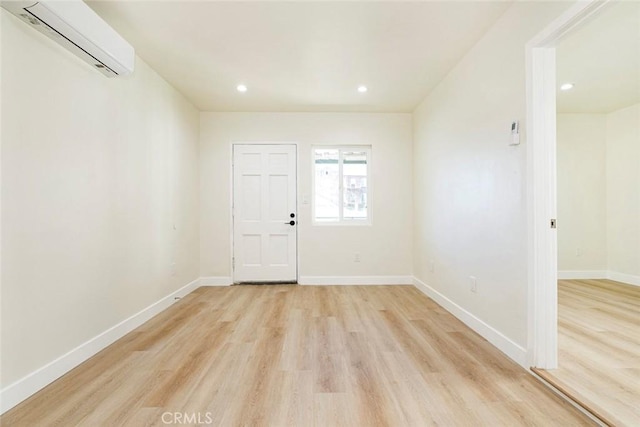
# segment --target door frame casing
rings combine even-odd
[[[295,172],[296,190],[296,198],[295,203],[297,220],[296,233],[296,283],[298,283],[300,275],[300,252],[299,247],[300,233],[299,220],[300,216],[299,201],[299,196],[298,173],[300,168],[299,159],[299,142],[274,141],[232,141],[230,145],[230,160],[231,164],[230,173],[230,199],[229,203],[230,211],[230,250],[229,265],[231,280],[231,284],[235,284],[234,252],[235,246],[234,231],[235,233],[234,197],[235,186],[234,188],[234,169],[235,165],[234,152],[235,145],[290,145],[295,147],[296,156],[295,160],[296,168]]]
[[[557,309],[557,232],[550,225],[550,219],[556,219],[557,208],[556,153],[556,45],[565,36],[608,4],[610,0],[580,0],[529,41],[526,46],[527,122],[529,126],[527,150],[528,293],[527,358],[529,366],[544,369],[556,369],[558,361]]]

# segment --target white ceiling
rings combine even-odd
[[[640,102],[640,2],[612,2],[600,13],[578,28],[561,41],[557,48],[557,80],[558,86],[566,82],[573,82],[575,86],[571,91],[558,91],[557,98],[558,112],[569,113],[608,113]]]
[[[133,45],[138,55],[203,111],[327,111],[410,112],[447,73],[509,6],[508,1],[386,2],[365,1],[355,2],[306,1],[302,2],[260,1],[256,2],[214,1],[91,1],[89,5]],[[240,95],[235,88],[238,83],[247,84],[249,91]],[[358,93],[356,89],[362,83],[370,88],[366,94]]]

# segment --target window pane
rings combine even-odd
[[[343,215],[344,219],[367,219],[368,202],[367,197],[367,152],[343,152],[343,186],[344,190],[343,209]]]
[[[314,193],[315,219],[318,221],[339,221],[339,168],[338,166],[339,154],[337,149],[315,149],[314,156],[315,189]]]

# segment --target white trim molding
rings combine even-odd
[[[612,271],[607,271],[607,279],[627,284],[636,286],[640,286],[640,276],[633,275]]]
[[[527,47],[527,85],[529,136],[527,143],[528,171],[528,211],[529,215],[528,238],[529,252],[528,319],[529,363],[533,366],[550,369],[557,367],[557,271],[556,262],[557,240],[556,229],[551,227],[551,220],[556,218],[556,169],[555,156],[548,153],[555,153],[556,112],[555,107],[555,48]]]
[[[229,286],[233,284],[231,277],[225,276],[209,276],[207,277],[201,277],[199,280],[199,286]]]
[[[583,271],[567,270],[558,272],[558,279],[565,280],[590,280],[606,279],[615,281],[635,286],[640,286],[640,276],[613,271],[601,270],[587,270]]]
[[[63,355],[19,380],[0,390],[0,414],[4,413],[71,370],[144,323],[199,287],[200,279],[197,279],[177,290],[89,340]]]
[[[413,284],[413,276],[300,276],[298,282],[301,285],[409,285]]]
[[[527,350],[513,341],[491,326],[457,304],[424,282],[419,279],[414,277],[413,282],[414,286],[423,293],[464,323],[513,360],[525,369],[529,368],[527,361]]]
[[[558,280],[570,280],[593,279],[604,279],[608,278],[608,272],[605,270],[562,270],[558,272]]]

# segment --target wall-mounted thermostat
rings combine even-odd
[[[511,127],[511,140],[509,144],[510,145],[519,145],[520,143],[519,120],[518,122],[517,120],[512,122]]]

